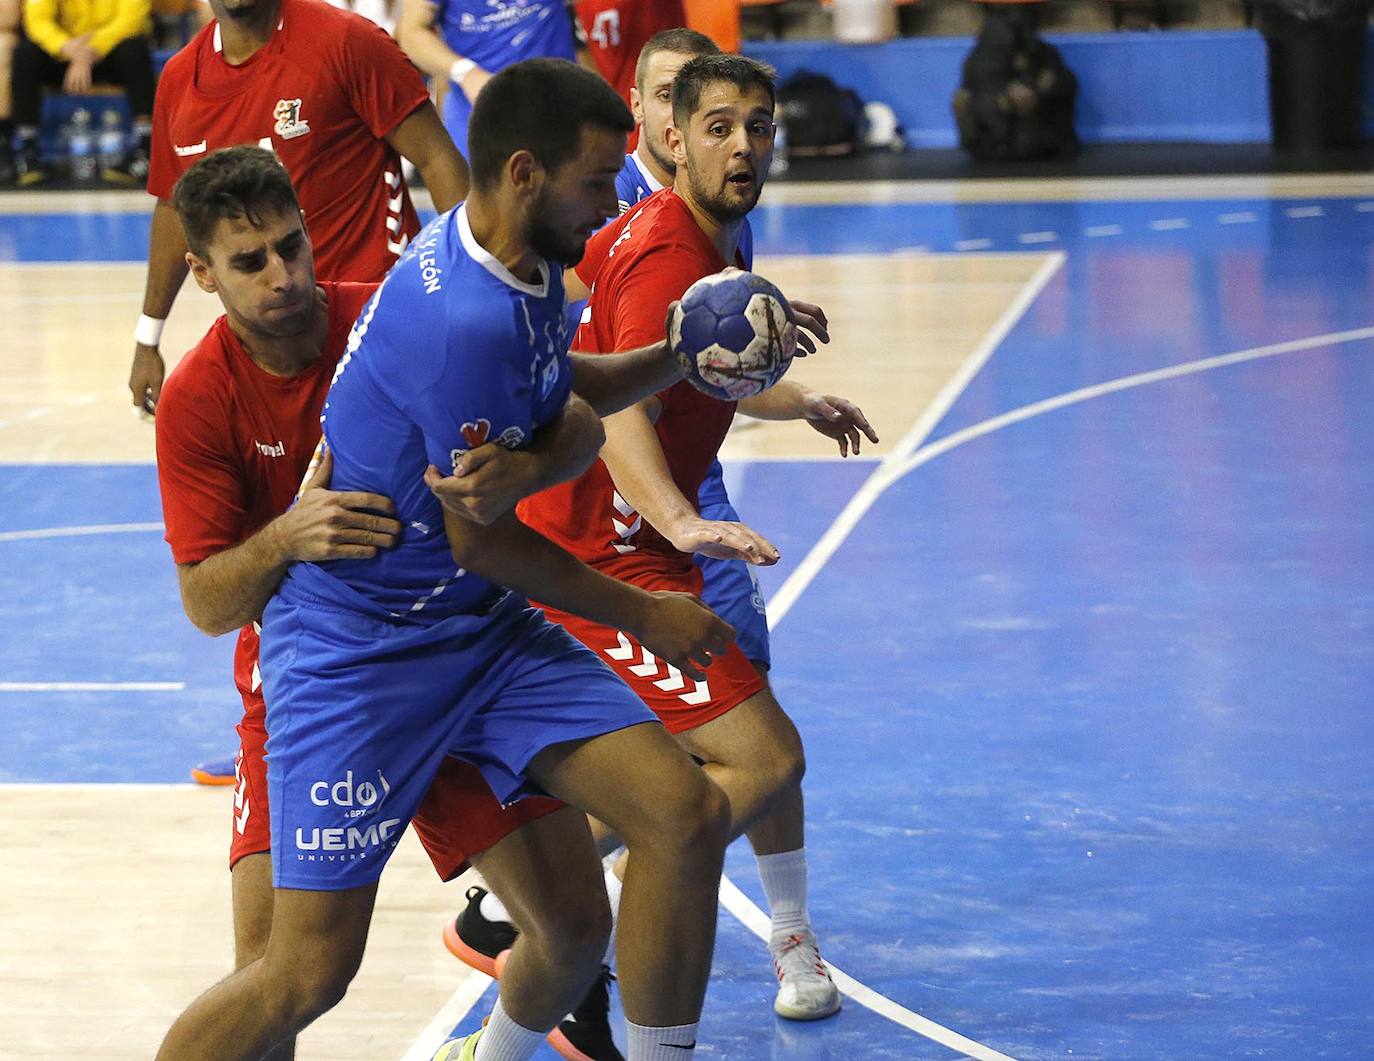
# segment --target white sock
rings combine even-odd
[[[805,847],[788,852],[757,856],[759,875],[770,907],[772,939],[776,941],[809,927],[809,916],[807,908],[807,872]]]
[[[510,922],[512,919],[507,909],[501,901],[494,893],[488,892],[481,900],[479,906],[479,913],[489,921],[499,921]]]
[[[608,867],[605,871],[605,883],[610,906],[612,923],[610,936],[606,953],[604,957],[604,964],[611,967],[615,966],[616,928],[617,930],[619,908],[623,884],[615,875],[612,869]]]
[[[475,1051],[475,1061],[526,1061],[533,1056],[545,1038],[548,1032],[530,1030],[518,1024],[507,1015],[499,998]]]
[[[649,1027],[641,1026],[627,1020],[628,1042],[628,1061],[681,1061],[694,1057],[699,1023],[668,1027]]]

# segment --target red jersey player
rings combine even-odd
[[[630,93],[635,84],[637,63],[643,46],[658,32],[684,26],[687,20],[681,0],[577,0],[572,6],[589,54],[596,68],[632,109]]]
[[[589,311],[573,345],[580,350],[613,353],[660,333],[664,312],[694,281],[737,260],[739,231],[759,194],[772,152],[774,94],[770,69],[739,56],[705,55],[685,63],[673,84],[673,125],[667,137],[676,168],[673,187],[651,196],[593,237],[578,273],[592,288]],[[614,668],[712,774],[731,800],[733,834],[749,833],[773,916],[770,949],[781,985],[774,1009],[793,1019],[820,1019],[839,1009],[839,995],[820,958],[807,913],[800,738],[760,673],[735,646],[713,662],[703,681],[693,681],[658,659],[626,633],[550,609],[545,609]],[[701,592],[703,580],[692,553],[768,564],[778,559],[772,545],[744,524],[701,519],[694,500],[734,415],[735,405],[710,398],[681,382],[637,406],[607,418],[602,458],[577,480],[528,499],[517,510],[526,522],[594,567],[644,588]],[[751,410],[778,419],[813,418],[806,389],[785,382],[756,400]],[[860,432],[877,441],[861,412],[848,403],[829,402],[823,432],[856,446]],[[812,306],[808,318],[824,336],[823,316]]]
[[[234,674],[244,705],[231,838],[236,968],[253,963],[265,947],[273,916],[267,788],[265,709],[258,670],[258,615],[291,561],[365,557],[393,544],[400,529],[388,498],[328,490],[329,461],[314,472],[289,510],[320,434],[320,411],[352,326],[376,284],[314,282],[311,250],[283,168],[266,151],[245,147],[210,155],[178,186],[175,201],[195,236],[191,262],[198,285],[219,295],[226,311],[169,376],[156,423],[159,478],[166,526],[188,617],[211,636],[239,629]],[[503,811],[474,767],[447,758],[416,818],[416,830],[444,880],[457,875],[469,859],[518,895],[537,874],[521,861],[525,841],[503,845],[504,838],[524,826],[566,830],[571,810],[552,800],[525,800]],[[537,485],[583,466],[601,436],[595,416],[588,410],[571,416],[518,460],[493,443],[466,456],[465,475],[444,479],[443,501],[471,518],[489,522]],[[269,1057],[290,1058],[289,1045]],[[368,801],[360,779],[356,798]]]
[[[135,410],[154,411],[166,370],[158,347],[163,322],[186,276],[186,247],[169,200],[175,180],[198,159],[219,148],[250,142],[277,151],[296,183],[322,278],[343,281],[379,281],[419,226],[401,171],[402,155],[417,165],[440,212],[456,204],[467,192],[467,168],[436,115],[421,77],[388,34],[366,19],[315,0],[209,0],[216,18],[167,63],[155,103],[148,189],[158,200],[153,214],[148,272],[129,385]]]

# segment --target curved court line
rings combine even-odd
[[[909,1010],[851,977],[826,958],[826,963],[837,986],[844,994],[874,1012],[926,1038],[979,1061],[1013,1061],[1008,1056],[961,1035]],[[760,938],[768,940],[771,934],[770,918],[726,877],[722,876],[720,888],[720,901],[725,908]]]
[[[47,528],[0,532],[0,542],[100,535],[106,534],[159,532],[165,528],[162,522],[151,522]]]

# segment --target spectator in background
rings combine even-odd
[[[1017,161],[1058,157],[1076,152],[1079,144],[1074,128],[1074,109],[1078,84],[1057,50],[1037,36],[1028,14],[989,6],[986,25],[964,63],[960,88],[956,92],[953,105],[961,146],[980,161]]]
[[[491,76],[520,60],[544,57],[576,61],[572,25],[563,0],[524,0],[494,4],[484,0],[403,0],[397,37],[406,54],[423,72],[450,83],[443,99],[443,122],[460,151],[467,153],[467,128],[474,100]]]
[[[25,0],[23,10],[23,37],[18,41],[13,60],[13,116],[19,139],[17,162],[19,186],[34,186],[50,178],[50,170],[42,158],[38,140],[43,85],[58,86],[71,95],[87,93],[95,82],[117,83],[125,90],[134,119],[134,144],[117,164],[101,170],[102,179],[135,186],[147,178],[155,84],[151,53],[149,0],[30,0]]]
[[[13,153],[13,130],[11,98],[12,59],[19,35],[20,13],[20,0],[0,0],[0,188],[14,183],[16,175]]]

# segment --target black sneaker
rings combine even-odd
[[[496,966],[496,957],[511,947],[519,933],[511,922],[490,920],[481,915],[480,904],[489,891],[479,886],[473,886],[466,891],[467,905],[455,920],[446,924],[443,933],[444,944],[452,954],[471,967],[495,979],[499,978]]]
[[[115,166],[101,167],[100,178],[107,183],[128,187],[140,187],[146,184],[149,170],[149,156],[146,147],[138,145],[125,152],[121,160]]]
[[[599,973],[583,1000],[557,1027],[548,1037],[548,1041],[561,1056],[572,1061],[625,1061],[614,1042],[609,1021],[609,985],[615,978],[608,966],[602,965]]]
[[[52,177],[52,170],[44,161],[41,153],[36,143],[22,143],[16,155],[17,183],[20,188],[35,187],[50,181]]]

